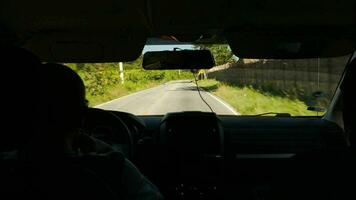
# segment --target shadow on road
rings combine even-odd
[[[218,89],[218,85],[216,83],[215,85],[200,87],[203,89],[208,92],[213,92],[217,90]]]
[[[182,88],[167,90],[170,91],[197,91],[197,87],[195,86],[183,86],[185,87],[180,87]],[[212,92],[218,89],[218,86],[216,85],[211,85],[213,86],[209,86],[199,87],[202,89],[208,92]]]

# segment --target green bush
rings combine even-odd
[[[242,86],[230,84],[214,80],[214,79],[205,80],[199,81],[199,85],[204,89],[212,93],[222,99],[228,103],[240,113],[243,115],[254,115],[268,112],[272,112],[289,113],[294,116],[315,116],[316,113],[307,110],[307,105],[302,101],[294,97],[295,94],[290,95],[286,94],[280,91],[276,91],[271,88],[268,92],[265,87],[264,90],[256,88],[252,86]]]
[[[157,85],[171,80],[190,79],[194,78],[193,77],[190,71],[184,70],[179,71],[177,70],[157,70],[147,71],[141,68],[141,61],[137,60],[129,63],[124,63],[125,72],[124,76],[125,80],[124,84],[121,84],[119,68],[119,63],[107,63],[85,64],[68,64],[68,66],[75,70],[81,77],[85,83],[88,100],[91,102],[95,102],[94,105],[106,101],[143,89]]]
[[[152,81],[157,81],[164,80],[165,74],[163,71],[146,71],[142,69],[134,69],[132,70],[127,70],[125,74],[125,80],[135,82],[139,82]]]

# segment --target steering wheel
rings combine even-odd
[[[86,113],[83,124],[84,132],[89,135],[106,143],[112,146],[116,150],[120,150],[128,159],[132,158],[133,150],[133,141],[131,133],[129,129],[121,119],[111,112],[96,108],[89,108]]]

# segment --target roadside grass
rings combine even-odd
[[[286,95],[281,95],[280,91],[274,91],[272,90],[267,92],[256,89],[251,86],[240,86],[224,83],[211,79],[205,80],[199,80],[199,86],[205,90],[214,94],[222,99],[228,103],[240,113],[243,115],[254,115],[268,112],[289,113],[294,116],[316,116],[316,112],[308,111],[305,103],[301,100],[297,98]]]
[[[165,71],[161,70],[146,71],[137,67],[137,63],[126,63],[125,81],[122,85],[120,78],[120,74],[116,63],[103,64],[87,64],[83,65],[73,64],[68,64],[68,66],[75,70],[81,77],[86,85],[87,97],[90,106],[94,106],[135,92],[153,87],[173,80],[192,79],[192,75],[190,71],[180,70],[169,70]],[[251,115],[269,112],[286,112],[295,115],[302,115],[309,116],[316,115],[316,112],[308,111],[303,99],[299,98],[292,92],[277,91],[272,88],[265,88],[257,89],[251,86],[239,86],[220,82],[212,79],[199,81],[199,85],[206,90],[223,99],[243,115]]]
[[[148,71],[138,68],[132,67],[131,69],[125,70],[124,83],[121,83],[120,77],[120,73],[116,65],[104,63],[105,64],[89,64],[79,67],[75,64],[66,64],[77,72],[84,82],[86,89],[86,97],[89,102],[89,106],[93,107],[102,103],[145,89],[151,88],[169,81],[184,79],[192,79],[191,72],[182,70],[181,71],[175,70],[158,70]]]

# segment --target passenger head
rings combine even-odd
[[[0,136],[0,152],[6,151],[10,151],[24,148],[33,150],[35,154],[43,151],[43,149],[60,151],[63,146],[63,141],[77,133],[81,125],[82,117],[86,109],[85,90],[83,82],[75,72],[66,66],[58,64],[42,64],[38,58],[27,50],[15,47],[0,47],[1,71],[0,81],[3,105],[1,109],[3,130]]]
[[[79,75],[70,68],[66,66],[59,64],[45,64],[43,71],[44,85],[41,87],[43,88],[48,108],[48,112],[49,120],[50,125],[57,128],[67,130],[75,129],[79,128],[80,123],[83,112],[87,107],[86,103],[85,94],[85,87],[83,82]]]
[[[85,96],[85,87],[83,82],[79,75],[70,68],[60,64],[46,64],[43,66],[42,77],[42,84],[41,89],[42,96],[41,103],[44,107],[43,110],[45,111],[43,120],[46,125],[46,129],[44,134],[54,141],[63,141],[63,136],[65,140],[74,136],[79,132],[84,114],[87,108]]]

